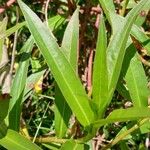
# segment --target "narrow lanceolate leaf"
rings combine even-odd
[[[2,22],[0,22],[0,34],[4,34],[6,29],[7,23],[7,18],[4,18]],[[1,61],[2,55],[4,43],[4,38],[1,38],[0,41],[0,63]]]
[[[77,9],[74,13],[69,22],[65,31],[62,43],[62,51],[67,58],[70,63],[75,71],[77,72],[77,62],[78,48],[79,30],[79,12],[78,7]],[[59,88],[56,83],[55,90],[55,102],[56,106],[55,111],[55,128],[57,136],[61,138],[65,136],[68,128],[69,119],[70,119],[72,112],[66,101]]]
[[[11,95],[12,97],[10,101],[9,110],[10,114],[9,115],[9,124],[10,128],[14,129],[15,130],[19,130],[20,119],[21,107],[22,102],[25,88],[27,75],[29,62],[30,52],[33,46],[34,41],[32,37],[30,37],[25,44],[22,49],[23,53],[20,55],[22,55],[20,61],[19,67],[17,71],[14,79],[13,82],[11,89]]]
[[[110,12],[115,12],[115,6],[113,2],[113,0],[108,0],[110,1],[106,0],[108,1],[104,0],[99,0],[100,3],[106,15],[108,20],[111,21],[110,14],[109,16]]]
[[[143,46],[147,51],[148,55],[150,55],[150,38],[141,30],[143,29],[141,29],[135,25],[134,25],[131,31],[131,33]]]
[[[101,16],[100,21],[98,37],[95,56],[94,62],[93,79],[93,93],[92,91],[93,97],[93,101],[96,105],[99,111],[105,101],[107,101],[108,95],[108,76],[106,60],[106,56],[107,42],[107,38],[105,25],[103,16]]]
[[[13,149],[18,150],[30,150],[28,149],[32,150],[30,149],[35,150],[43,150],[35,144],[30,141],[22,136],[18,133],[12,130],[8,129],[6,136],[4,138],[0,139],[0,145],[1,145],[8,150],[15,150]]]
[[[87,94],[86,93],[79,79],[76,75],[76,74],[71,65],[68,61],[67,59],[61,51],[52,33],[41,21],[37,16],[29,7],[19,0],[18,1],[20,6],[22,10],[28,25],[29,29],[33,36],[35,41],[44,57],[52,72],[56,81],[66,100],[68,104],[82,125],[86,126],[90,124],[95,119],[94,114],[89,103]]]
[[[131,59],[130,64],[127,71],[125,78],[127,86],[129,90],[133,104],[136,107],[144,107],[148,106],[148,97],[150,94],[150,93],[147,87],[147,79],[145,74],[144,69],[139,58],[137,54],[135,54],[135,56]],[[133,49],[129,49],[132,51],[133,51]]]
[[[137,15],[140,11],[144,5],[144,3],[147,1],[145,0],[141,0],[138,5],[130,11],[126,18],[125,17],[125,22],[122,24],[123,26],[117,33],[113,35],[107,49],[107,62],[108,68],[109,84],[110,98],[108,102],[107,100],[104,106],[106,107],[110,102],[112,96],[117,84],[121,69],[123,60],[125,54],[127,41],[130,33],[131,28],[135,20]]]
[[[123,23],[125,19],[124,18],[120,16],[115,13],[115,9],[111,9],[110,11],[110,7],[108,3],[105,3],[105,0],[99,0],[102,7],[103,8],[107,18],[112,26],[113,30],[112,28],[114,35],[117,31],[118,33],[118,21],[119,23],[119,27],[120,29],[122,27],[121,23],[122,25],[122,21]],[[131,30],[131,35],[132,35],[140,42],[141,42],[144,47],[148,52],[149,55],[150,53],[150,42],[149,38],[138,26],[134,25],[133,26]],[[150,10],[150,5],[147,5],[149,2],[150,4],[150,0],[147,0],[144,6],[142,7],[146,7],[146,4],[147,6],[146,10],[147,9],[149,8]],[[118,20],[117,22],[115,21]]]
[[[131,35],[139,41],[147,51],[147,52],[150,56],[150,40],[148,36],[144,33],[145,32],[141,30],[138,26],[134,25],[133,24],[131,31]],[[120,30],[123,26],[125,19],[122,17],[114,13],[110,13],[111,18],[112,22],[113,32],[114,34],[118,32],[118,30]],[[120,25],[118,28],[117,26],[119,21]]]
[[[27,24],[26,23],[24,20],[24,22],[16,24],[16,25],[6,30],[6,32],[2,33],[0,33],[0,39],[7,37],[14,33],[14,32],[18,30]]]
[[[117,122],[123,122],[127,121],[136,120],[147,118],[149,118],[150,116],[150,108],[146,107],[142,107],[138,108],[134,107],[133,108],[123,109],[114,110],[106,119],[103,119],[95,121],[93,124],[94,127],[98,127],[102,126],[106,124]]]
[[[77,8],[72,17],[65,31],[62,43],[62,46],[61,46],[64,53],[75,70],[76,72],[77,70],[76,71],[77,67],[78,49],[79,31],[79,8]]]
[[[70,140],[68,141],[62,145],[63,146],[59,149],[62,150],[68,150],[66,149],[70,150],[68,149],[73,150],[84,150],[84,144],[80,144],[75,142],[76,141]]]
[[[52,18],[48,19],[48,23],[50,28],[52,31],[55,30],[61,26],[64,21],[65,23],[65,18],[59,15],[55,15],[57,16],[51,17]]]

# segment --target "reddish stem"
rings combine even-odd
[[[88,64],[88,73],[87,86],[88,91],[90,91],[92,87],[92,69],[93,55],[93,48],[92,50],[91,48],[90,53]]]

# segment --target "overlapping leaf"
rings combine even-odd
[[[126,44],[130,33],[131,28],[134,22],[137,15],[140,11],[144,5],[146,1],[147,0],[142,0],[136,7],[131,10],[125,19],[125,21],[126,22],[122,23],[122,28],[119,29],[117,33],[113,34],[113,35],[107,49],[107,60],[109,81],[109,85],[110,97],[109,101],[106,101],[105,104],[105,108],[109,104],[113,93],[116,87],[117,82],[119,77],[122,65],[122,64],[124,57],[126,48]]]
[[[67,60],[63,53],[61,52],[59,47],[51,32],[41,21],[33,11],[22,2],[18,0],[20,6],[22,10],[26,20],[29,28],[35,41],[44,57],[52,72],[56,81],[66,100],[68,104],[75,114],[80,123],[85,126],[91,124],[91,122],[95,119],[94,114],[89,104],[87,95],[86,94],[79,79],[76,75],[71,65]]]
[[[19,130],[20,119],[21,107],[23,97],[24,93],[24,90],[26,82],[27,75],[29,62],[30,52],[33,46],[34,42],[33,38],[31,37],[30,37],[25,44],[22,49],[23,49],[22,58],[21,56],[19,67],[16,73],[11,89],[11,95],[12,97],[10,101],[9,109],[10,115],[9,114],[9,119],[10,125],[9,123],[10,128],[17,130]]]

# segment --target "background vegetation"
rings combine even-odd
[[[1,88],[0,103],[0,149],[24,149],[53,149],[82,149],[119,149],[123,150],[128,149],[148,149],[150,146],[149,138],[150,125],[149,120],[150,114],[149,103],[149,69],[150,41],[149,37],[150,29],[150,0],[112,0],[108,1],[102,0],[44,0],[20,1],[11,0],[7,1],[0,0],[0,7],[0,84]]]

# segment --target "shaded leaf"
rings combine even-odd
[[[24,50],[22,50],[23,52],[20,60],[19,67],[17,71],[14,79],[13,82],[11,89],[11,95],[12,97],[10,101],[9,110],[10,114],[9,115],[9,126],[10,128],[15,130],[19,130],[20,119],[21,107],[23,97],[24,93],[24,90],[26,82],[27,75],[29,62],[30,52],[33,46],[34,42],[32,37],[30,37],[22,48]]]
[[[0,33],[0,39],[3,38],[4,38],[9,36],[21,28],[26,25],[26,22],[21,22],[23,23],[19,23],[12,27],[6,30],[5,33]]]
[[[7,96],[7,94],[2,94],[4,95],[0,95],[0,123],[4,120],[8,113],[9,104],[10,100],[10,97]]]

